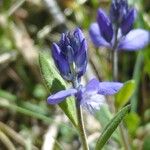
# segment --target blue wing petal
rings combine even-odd
[[[74,95],[78,92],[77,91],[76,89],[69,89],[67,90],[63,90],[59,92],[55,93],[57,94],[50,95],[47,99],[48,104],[50,104],[54,105],[59,103],[63,101],[64,100],[66,100],[64,99],[70,96]]]
[[[119,49],[130,51],[134,51],[142,49],[150,42],[150,32],[142,29],[133,29],[135,30],[131,30],[120,42],[118,48]]]

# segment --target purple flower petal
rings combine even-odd
[[[135,30],[131,30],[120,42],[118,47],[119,51],[120,49],[130,51],[134,51],[142,49],[149,43],[150,39],[150,32],[147,31],[142,29],[133,29]]]
[[[87,43],[86,40],[84,39],[81,44],[80,51],[77,53],[75,57],[75,61],[77,63],[77,65],[79,65],[79,66],[84,63],[85,60],[88,59],[86,58],[87,57]],[[84,55],[85,55],[85,56]],[[84,57],[83,57],[84,56]]]
[[[73,48],[69,45],[65,48],[67,49],[67,53],[66,53],[69,64],[72,64],[74,60],[74,53]]]
[[[88,92],[96,92],[97,93],[99,89],[99,83],[100,83],[97,79],[93,79],[89,81],[85,88],[86,88],[85,91]]]
[[[53,104],[51,105],[57,104],[61,102],[66,98],[69,96],[75,95],[77,92],[77,90],[75,89],[69,89],[67,90],[63,90],[59,92],[58,92],[55,94],[49,96],[47,100],[48,104]]]
[[[100,28],[101,35],[102,35],[105,40],[109,43],[111,42],[113,35],[113,30],[112,25],[110,20],[106,14],[102,9],[99,9],[97,15],[97,22]]]
[[[83,75],[85,73],[87,64],[87,44],[85,38],[82,42],[81,46],[81,50],[80,51],[75,58],[75,63],[77,67],[75,68],[78,70],[75,70],[79,73],[79,77]]]
[[[100,32],[100,31],[99,27],[97,23],[92,23],[89,30],[89,33],[92,41],[96,47],[105,46],[106,47],[110,47],[110,45],[102,36]]]
[[[53,43],[52,46],[52,54],[54,58],[54,59],[58,59],[58,58],[60,55],[61,51],[59,47],[56,43]]]
[[[67,76],[70,71],[69,63],[65,59],[63,56],[59,47],[56,43],[53,43],[52,48],[52,55],[54,59],[56,65],[60,72],[64,77]]]
[[[82,55],[80,54],[83,53],[87,52],[88,46],[87,42],[84,38],[81,43],[80,52],[79,51],[78,55]]]
[[[104,95],[112,95],[116,93],[120,90],[121,87],[122,89],[123,84],[118,82],[100,82],[99,85],[99,89],[98,93]]]
[[[60,41],[57,43],[60,48],[60,49],[64,47],[65,43],[65,35],[66,34],[62,33]]]
[[[76,28],[74,32],[74,36],[75,36],[79,39],[80,43],[86,38],[84,37],[83,33],[80,28]]]
[[[123,35],[125,35],[132,29],[134,21],[135,21],[136,15],[136,10],[135,9],[131,9],[128,13],[126,17],[124,18],[122,23],[121,26],[121,30]]]
[[[110,17],[111,21],[115,24],[120,24],[121,23],[123,18],[127,15],[128,9],[128,5],[127,0],[112,0],[111,6],[110,9]]]

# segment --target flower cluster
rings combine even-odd
[[[95,46],[98,47],[102,46],[115,50],[122,50],[133,51],[141,49],[145,47],[149,42],[150,38],[150,34],[148,31],[141,29],[132,29],[136,16],[136,10],[133,8],[129,8],[127,1],[128,0],[112,0],[109,17],[107,15],[102,9],[99,9],[97,13],[97,22],[91,24],[89,31],[90,35],[91,38]]]
[[[70,81],[73,83],[73,88],[61,91],[49,96],[47,100],[49,104],[57,104],[61,102],[70,96],[75,96],[77,101],[80,105],[91,113],[92,113],[99,109],[102,104],[105,104],[105,100],[103,95],[112,95],[116,93],[123,85],[122,83],[116,82],[100,82],[96,79],[92,79],[85,87],[81,85],[80,80],[81,76],[85,73],[87,64],[87,44],[82,32],[79,28],[76,28],[72,33],[70,32],[63,34],[59,43],[53,43],[52,50],[52,55],[54,59],[56,65],[60,73],[65,80]]]
[[[63,33],[59,42],[57,43],[53,43],[52,48],[52,55],[54,59],[56,65],[60,73],[65,80],[71,81],[77,76],[78,79],[85,73],[87,64],[87,45],[86,41],[82,32],[79,28],[76,28],[74,32],[69,32],[65,34]]]

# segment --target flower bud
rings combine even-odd
[[[79,28],[77,28],[72,32],[68,32],[64,34],[62,34],[60,41],[57,43],[53,43],[52,50],[52,55],[54,59],[56,65],[63,78],[67,80],[71,81],[76,77],[79,79],[85,72],[86,71],[87,61],[87,45],[86,41],[82,32]]]
[[[115,24],[120,25],[123,20],[126,16],[128,12],[128,7],[127,0],[112,0],[110,11],[110,15],[111,21]]]

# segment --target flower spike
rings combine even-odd
[[[90,36],[92,41],[96,47],[104,46],[105,47],[110,49],[119,51],[122,50],[132,51],[139,50],[143,48],[149,44],[149,31],[148,31],[141,29],[132,30],[133,25],[136,17],[136,11],[134,8],[130,8],[128,5],[127,0],[112,0],[111,6],[110,9],[110,13],[109,18],[106,14],[102,9],[99,9],[97,13],[97,22],[91,24],[89,31]],[[142,36],[141,40],[139,41],[138,35]]]
[[[87,44],[84,36],[82,32],[79,28],[76,28],[73,32],[63,33],[59,42],[57,43],[53,43],[52,50],[52,55],[54,59],[56,65],[60,73],[65,80],[72,81],[75,77],[76,75],[78,78],[82,78],[81,77],[85,72],[87,64]]]

